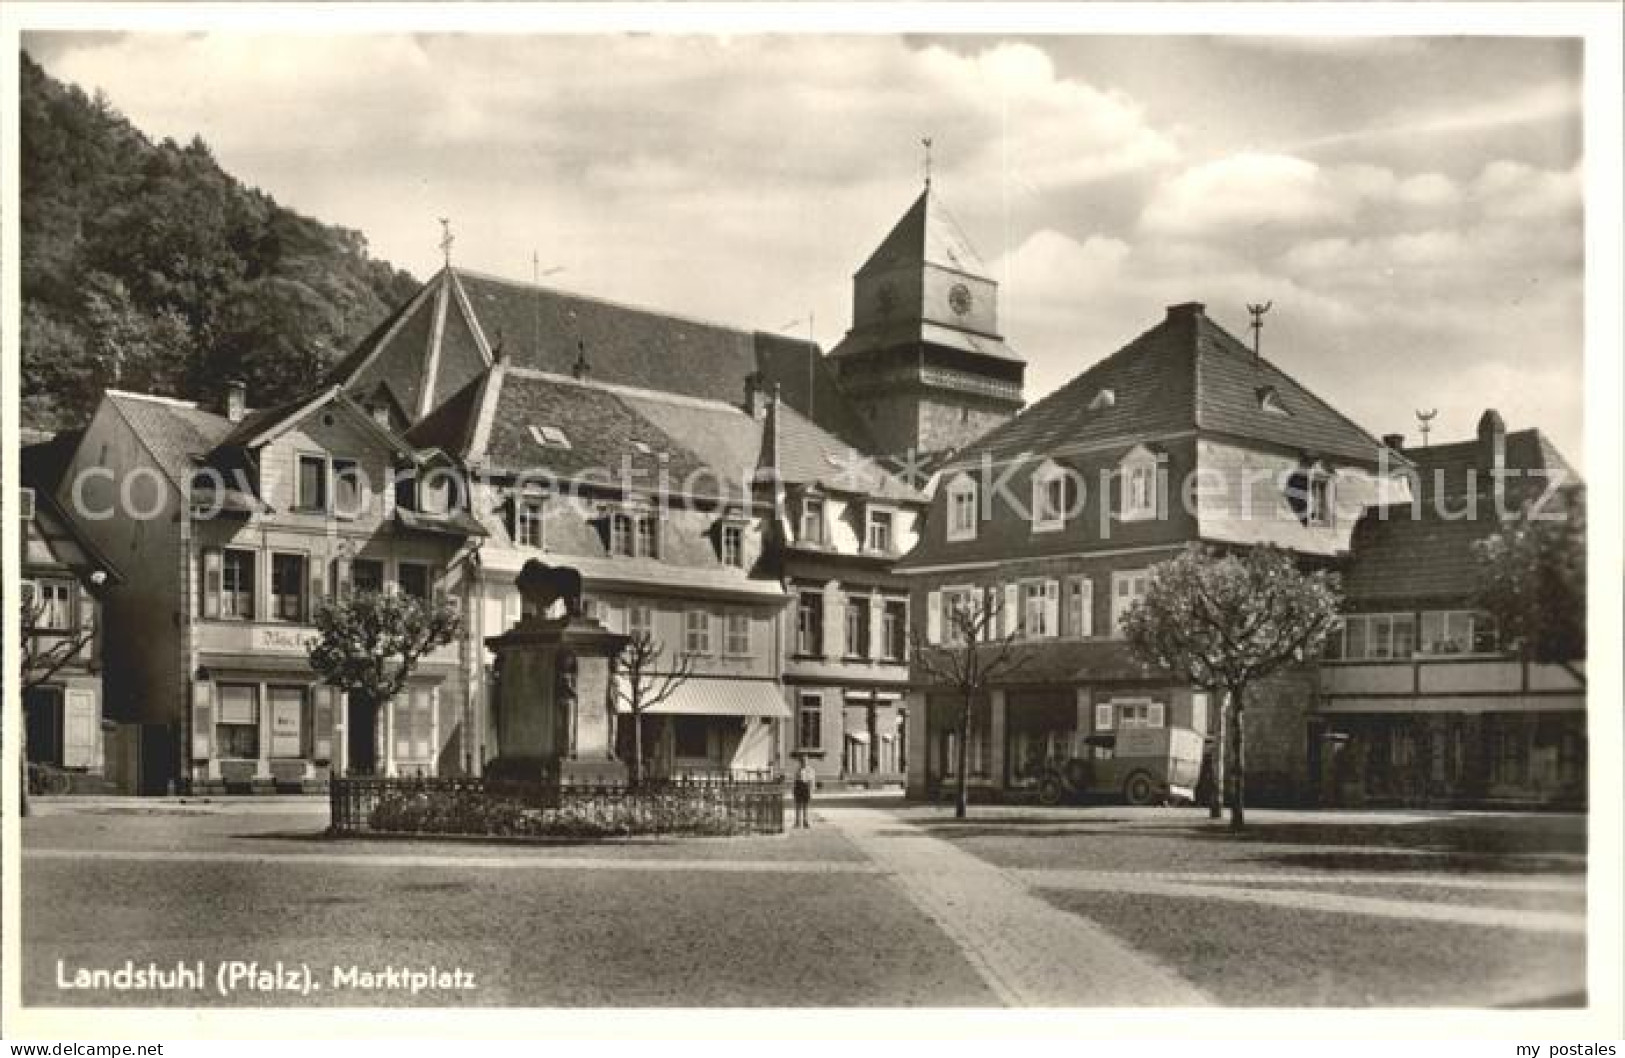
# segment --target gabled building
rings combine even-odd
[[[452,501],[412,487],[426,463],[391,429],[333,386],[282,407],[250,412],[241,386],[232,386],[217,412],[186,402],[109,390],[72,452],[55,497],[97,549],[120,558],[126,583],[106,600],[107,715],[139,744],[133,785],[138,792],[312,790],[336,773],[455,774],[473,768],[467,674],[474,664],[464,643],[441,648],[419,664],[410,689],[373,723],[349,723],[344,695],[317,682],[305,655],[315,606],[322,598],[354,588],[458,597],[477,524],[460,515]]]
[[[1463,442],[1404,450],[1413,465],[1414,501],[1370,508],[1358,522],[1344,579],[1347,612],[1323,659],[1312,725],[1312,791],[1323,803],[1339,805],[1580,804],[1585,800],[1587,768],[1585,687],[1574,671],[1526,661],[1473,600],[1478,575],[1472,545],[1500,530],[1506,520],[1532,504],[1543,514],[1561,516],[1584,497],[1580,478],[1538,429],[1508,432],[1500,415],[1491,409],[1482,416],[1476,438]]]
[[[27,760],[70,772],[75,783],[104,778],[118,787],[125,758],[121,744],[104,731],[102,649],[105,638],[101,602],[124,581],[121,573],[58,504],[53,494],[78,435],[71,431],[54,437],[22,437],[18,513],[21,520],[24,655],[35,663],[25,673],[24,708]]]
[[[829,355],[840,390],[874,438],[873,452],[914,458],[958,449],[1010,419],[1022,406],[1025,363],[1002,337],[998,311],[998,287],[960,227],[929,184],[853,278],[853,327]]]
[[[884,569],[909,542],[922,499],[816,424],[785,407],[758,372],[740,380],[741,401],[728,402],[598,381],[596,371],[567,375],[536,371],[498,357],[491,367],[408,432],[412,443],[454,456],[470,481],[472,510],[489,532],[481,550],[469,631],[473,644],[504,630],[522,616],[514,578],[529,558],[581,572],[588,612],[616,632],[649,634],[664,650],[665,672],[686,656],[693,675],[646,714],[643,746],[647,775],[777,772],[790,753],[806,753],[837,777],[848,760],[845,743],[891,746],[874,761],[868,751],[849,762],[866,775],[898,772],[896,716],[906,669],[866,635],[906,620],[900,591]],[[815,588],[841,622],[849,600],[878,615],[862,641],[844,639],[845,624],[830,627],[829,650],[803,651],[787,610],[786,584]],[[790,510],[805,511],[812,494],[822,499],[819,542],[794,550]],[[622,758],[633,752],[630,722],[618,729]],[[848,739],[848,705],[862,720]],[[481,759],[494,758],[501,748],[486,744]]]
[[[1334,564],[1347,556],[1355,524],[1366,507],[1405,494],[1404,459],[1210,320],[1199,303],[1169,307],[1165,320],[951,458],[942,470],[920,543],[896,568],[911,584],[911,603],[928,641],[941,643],[952,607],[968,599],[1000,611],[999,633],[1018,632],[1027,663],[975,710],[969,746],[970,781],[987,795],[1014,794],[1034,786],[1045,759],[1092,755],[1085,738],[1136,725],[1178,725],[1208,733],[1215,704],[1203,693],[1144,671],[1121,639],[1120,617],[1146,590],[1149,567],[1195,542],[1225,548],[1272,544],[1296,552],[1308,564]],[[1249,774],[1259,793],[1287,793],[1303,786],[1308,762],[1306,717],[1315,700],[1312,673],[1306,669],[1261,686],[1248,706]],[[930,796],[955,776],[959,700],[951,690],[923,685],[909,698],[912,736],[908,787],[912,796]]]

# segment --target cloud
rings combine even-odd
[[[1269,226],[1301,230],[1347,219],[1347,207],[1314,162],[1279,154],[1243,153],[1194,166],[1162,183],[1145,208],[1140,223],[1149,235],[1207,236],[1240,229]]]

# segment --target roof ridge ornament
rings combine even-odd
[[[451,220],[446,217],[442,217],[438,219],[443,231],[439,246],[444,258],[445,268],[449,271],[451,267],[451,250],[456,238],[451,230]]]
[[[932,181],[932,157],[933,137],[928,136],[920,138],[924,151],[924,186],[926,190],[930,189]]]
[[[1260,355],[1260,336],[1263,323],[1262,317],[1272,308],[1273,300],[1260,304],[1249,304],[1245,307],[1251,316],[1250,328],[1253,332],[1253,352],[1256,360]]]

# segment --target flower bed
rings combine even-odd
[[[332,832],[342,834],[400,834],[592,839],[648,835],[707,836],[783,832],[783,785],[775,781],[690,781],[647,783],[637,786],[556,785],[507,781],[411,779],[338,779],[332,785]]]

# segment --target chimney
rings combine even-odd
[[[744,378],[744,410],[753,418],[760,418],[765,411],[765,395],[763,391],[764,376],[760,373],[753,371]]]
[[[1506,461],[1505,444],[1506,429],[1504,421],[1497,411],[1493,408],[1487,409],[1479,421],[1477,429],[1478,443],[1478,463],[1490,476],[1493,493],[1498,510],[1504,502]]]
[[[1205,312],[1205,304],[1198,302],[1186,302],[1168,306],[1166,310],[1167,319],[1171,320],[1180,319],[1195,319],[1203,316]]]
[[[578,381],[586,381],[590,373],[590,364],[588,363],[583,342],[578,341],[578,356],[572,367],[572,376]]]
[[[1382,442],[1386,447],[1395,451],[1402,451],[1404,444],[1404,435],[1399,433],[1391,433],[1382,435]]]
[[[246,403],[247,387],[246,381],[236,379],[226,382],[225,405],[225,416],[231,423],[240,423],[244,417],[247,409]]]

